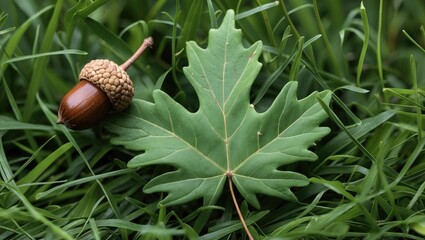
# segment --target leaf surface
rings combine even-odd
[[[296,201],[295,195],[290,191],[291,187],[308,185],[309,181],[304,175],[295,172],[280,170],[285,165],[298,161],[313,161],[318,157],[308,148],[329,132],[328,128],[318,126],[327,117],[317,100],[317,96],[329,103],[331,95],[329,91],[315,92],[300,101],[296,97],[298,82],[291,82],[286,85],[266,112],[258,113],[250,103],[250,89],[262,66],[258,61],[262,48],[262,43],[258,42],[248,48],[243,48],[240,30],[234,28],[234,11],[229,10],[219,28],[210,30],[208,47],[203,50],[192,41],[187,43],[186,48],[189,66],[184,68],[184,73],[194,88],[199,99],[199,110],[192,114],[160,89],[153,92],[154,103],[135,99],[129,110],[111,117],[106,123],[106,127],[118,136],[111,140],[113,144],[123,145],[130,150],[145,151],[136,156],[128,163],[128,167],[138,167],[162,164],[174,166],[176,170],[157,176],[144,186],[144,192],[168,192],[167,196],[161,203],[167,205],[181,204],[202,197],[205,205],[213,204],[221,194],[227,177],[230,176],[241,195],[253,206],[260,208],[256,195],[263,194]]]

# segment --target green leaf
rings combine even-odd
[[[229,10],[219,28],[210,30],[208,48],[202,49],[193,42],[188,42],[186,49],[190,66],[184,68],[184,72],[199,97],[200,109],[192,114],[160,89],[153,92],[154,103],[141,100],[134,100],[129,110],[111,117],[106,123],[107,128],[118,135],[111,140],[113,144],[120,144],[129,149],[145,152],[136,156],[128,163],[128,167],[139,167],[157,164],[164,164],[174,166],[176,170],[159,175],[145,185],[144,191],[148,193],[159,192],[168,192],[167,197],[160,203],[166,205],[181,204],[202,197],[205,205],[213,205],[222,192],[226,179],[230,177],[240,193],[253,207],[260,208],[256,195],[263,194],[290,200],[297,200],[290,188],[296,186],[306,186],[310,181],[302,174],[284,170],[283,166],[299,161],[313,161],[318,157],[308,148],[329,132],[328,128],[318,126],[327,116],[318,102],[317,96],[329,103],[331,96],[330,91],[316,92],[299,101],[296,96],[298,83],[294,81],[287,84],[267,111],[259,114],[250,102],[250,89],[262,66],[258,61],[262,48],[262,43],[258,42],[248,48],[244,48],[241,41],[241,31],[234,28],[234,12]]]

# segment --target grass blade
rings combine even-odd
[[[276,1],[269,3],[260,5],[245,12],[239,13],[236,15],[235,16],[235,20],[237,21],[255,14],[259,12],[262,12],[268,9],[275,7],[279,5],[279,2],[277,1]]]
[[[369,41],[369,25],[365,7],[364,8],[363,2],[361,2],[360,11],[362,19],[364,29],[364,33],[363,46],[361,51],[357,68],[357,72],[356,77],[357,86],[360,86],[360,82],[361,74],[363,70],[363,65],[367,50]]]
[[[25,100],[23,115],[23,121],[29,121],[34,111],[34,109],[36,94],[38,92],[43,80],[45,68],[47,67],[48,59],[47,57],[36,58],[36,60],[34,63],[34,70],[32,75],[30,84],[28,88],[27,98]],[[55,33],[59,20],[63,2],[63,0],[57,0],[52,16],[47,27],[41,47],[39,52],[47,52],[51,49]]]
[[[383,73],[382,59],[381,52],[381,42],[382,30],[383,6],[383,0],[380,0],[379,7],[379,12],[378,19],[379,17],[378,23],[377,42],[376,56],[377,62],[377,68],[381,84],[382,92],[385,87]]]

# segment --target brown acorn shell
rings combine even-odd
[[[106,94],[95,85],[88,81],[82,80],[67,93],[63,98],[60,105],[58,113],[58,119],[57,123],[62,124],[71,129],[76,130],[83,130],[92,127],[99,122],[108,112],[112,110],[112,105]]]

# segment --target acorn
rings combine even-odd
[[[112,61],[104,59],[93,60],[85,65],[81,71],[79,77],[80,82],[69,91],[63,98],[59,107],[57,124],[63,124],[70,129],[77,130],[82,130],[90,128],[101,121],[108,112],[120,112],[127,108],[131,102],[134,92],[133,84],[126,71],[148,47],[153,46],[153,39],[148,37],[130,59],[121,65],[118,65]]]

